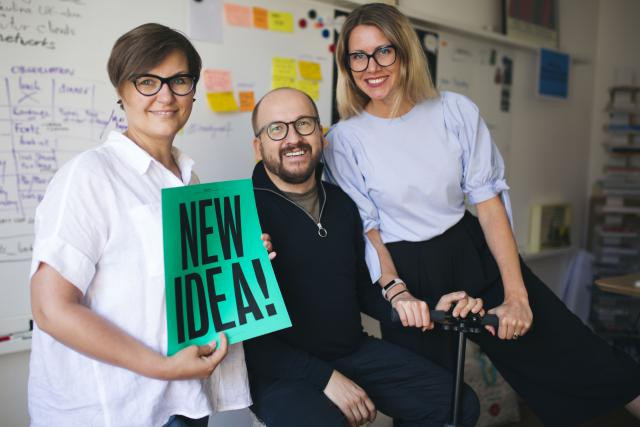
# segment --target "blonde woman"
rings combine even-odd
[[[426,300],[431,306],[441,295],[458,289],[484,300],[484,306],[501,319],[496,338],[483,333],[474,338],[508,381],[547,425],[573,425],[623,404],[635,414],[640,413],[640,369],[629,357],[614,350],[582,324],[520,260],[510,225],[511,213],[503,161],[477,108],[467,97],[448,92],[438,93],[432,83],[421,46],[407,18],[394,7],[382,4],[368,4],[355,9],[344,23],[335,53],[339,71],[337,97],[341,121],[328,132],[329,144],[326,151],[327,177],[342,187],[358,205],[368,242],[367,260],[372,280],[392,290],[385,293],[405,324],[416,328],[382,325],[384,338],[413,350],[446,366],[451,366],[453,345],[446,333],[437,330],[424,333],[420,329],[431,325],[428,311],[418,300]],[[465,211],[465,197],[476,207],[478,218]]]

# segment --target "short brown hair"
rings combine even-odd
[[[108,61],[107,68],[110,80],[117,90],[122,83],[129,80],[136,74],[146,72],[159,64],[174,51],[180,51],[186,56],[189,72],[198,79],[202,65],[201,58],[192,44],[185,35],[178,31],[157,23],[148,23],[139,26],[122,35],[116,42],[113,47]]]
[[[408,101],[414,105],[424,100],[438,95],[431,78],[427,65],[426,57],[416,34],[407,17],[394,7],[383,3],[371,3],[356,8],[349,14],[342,27],[336,47],[336,61],[338,68],[338,75],[336,97],[339,115],[343,120],[362,112],[370,99],[355,83],[348,62],[349,47],[348,46],[350,35],[354,28],[360,25],[368,25],[377,27],[391,43],[395,47],[399,69],[398,81],[400,88],[392,107],[392,117],[397,115],[403,101]]]

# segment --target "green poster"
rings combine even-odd
[[[266,251],[260,238],[262,232],[259,224],[251,179],[162,189],[162,213],[169,356],[192,344],[202,345],[217,340],[218,332],[225,331],[230,344],[292,326]]]

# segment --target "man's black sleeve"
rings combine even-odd
[[[272,378],[307,381],[313,384],[320,390],[324,390],[333,372],[333,367],[329,364],[304,351],[293,347],[280,339],[273,333],[251,339],[244,342],[245,357],[249,370],[260,375]]]

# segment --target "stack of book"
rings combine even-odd
[[[598,184],[600,196],[594,204],[595,215],[597,219],[592,235],[592,248],[595,256],[594,271],[598,277],[625,274],[640,271],[640,87],[636,86],[615,86],[609,90],[610,100],[605,110],[608,114],[609,121],[604,127],[606,137],[603,145],[608,154],[603,177]]]
[[[609,119],[604,128],[605,137],[603,144],[606,154],[603,177],[597,184],[594,196],[591,201],[590,230],[590,246],[594,256],[593,268],[595,279],[626,275],[640,272],[640,86],[616,86],[609,90],[609,102],[605,110]],[[640,299],[631,296],[621,295],[600,289],[594,286],[592,294],[589,321],[594,330],[602,337],[640,362]]]

